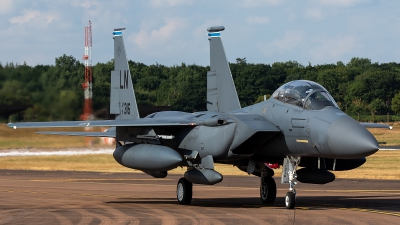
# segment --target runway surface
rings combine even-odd
[[[339,224],[400,224],[400,198],[399,181],[375,180],[337,180],[329,184],[323,185],[299,184],[295,187],[298,193],[296,210],[288,210],[284,208],[284,197],[288,189],[287,185],[280,184],[280,180],[276,178],[278,194],[275,206],[268,206],[262,205],[259,199],[259,178],[251,176],[225,176],[222,182],[214,186],[194,185],[192,204],[188,206],[178,205],[175,196],[176,183],[181,176],[171,175],[163,179],[155,179],[145,174],[133,173],[56,172],[46,171],[16,171],[0,170],[0,224],[187,224]]]

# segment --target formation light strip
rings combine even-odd
[[[122,31],[114,31],[113,34],[115,36],[122,36]]]
[[[214,37],[219,37],[220,36],[220,32],[211,32],[207,34],[209,35],[207,36]]]

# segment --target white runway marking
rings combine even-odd
[[[399,148],[380,148],[379,151],[396,151],[400,150]]]
[[[114,149],[86,149],[70,148],[72,149],[54,150],[32,149],[18,149],[0,150],[0,157],[22,156],[63,156],[82,155],[103,154],[112,154],[114,151]]]

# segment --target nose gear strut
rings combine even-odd
[[[287,209],[293,209],[295,206],[296,195],[296,191],[294,187],[297,183],[297,175],[296,171],[298,166],[300,162],[301,157],[295,156],[287,156],[284,160],[281,181],[282,184],[289,184],[289,192],[287,192],[285,199],[285,205]]]

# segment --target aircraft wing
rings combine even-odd
[[[370,123],[360,122],[361,125],[367,128],[383,128],[392,129],[392,126],[386,125],[388,124],[376,123]]]
[[[114,132],[67,132],[49,131],[40,131],[35,133],[39,134],[43,134],[56,135],[75,136],[79,136],[96,137],[105,137],[114,138],[116,137],[116,133]]]
[[[124,120],[105,120],[83,121],[68,121],[46,122],[27,122],[13,123],[9,123],[6,125],[14,129],[21,128],[44,128],[67,127],[101,127],[105,126],[112,127],[123,127],[121,126],[130,127],[144,127],[175,126],[193,126],[197,125],[196,122],[181,118],[173,117],[175,118],[159,118],[161,119],[153,118],[148,118]]]

